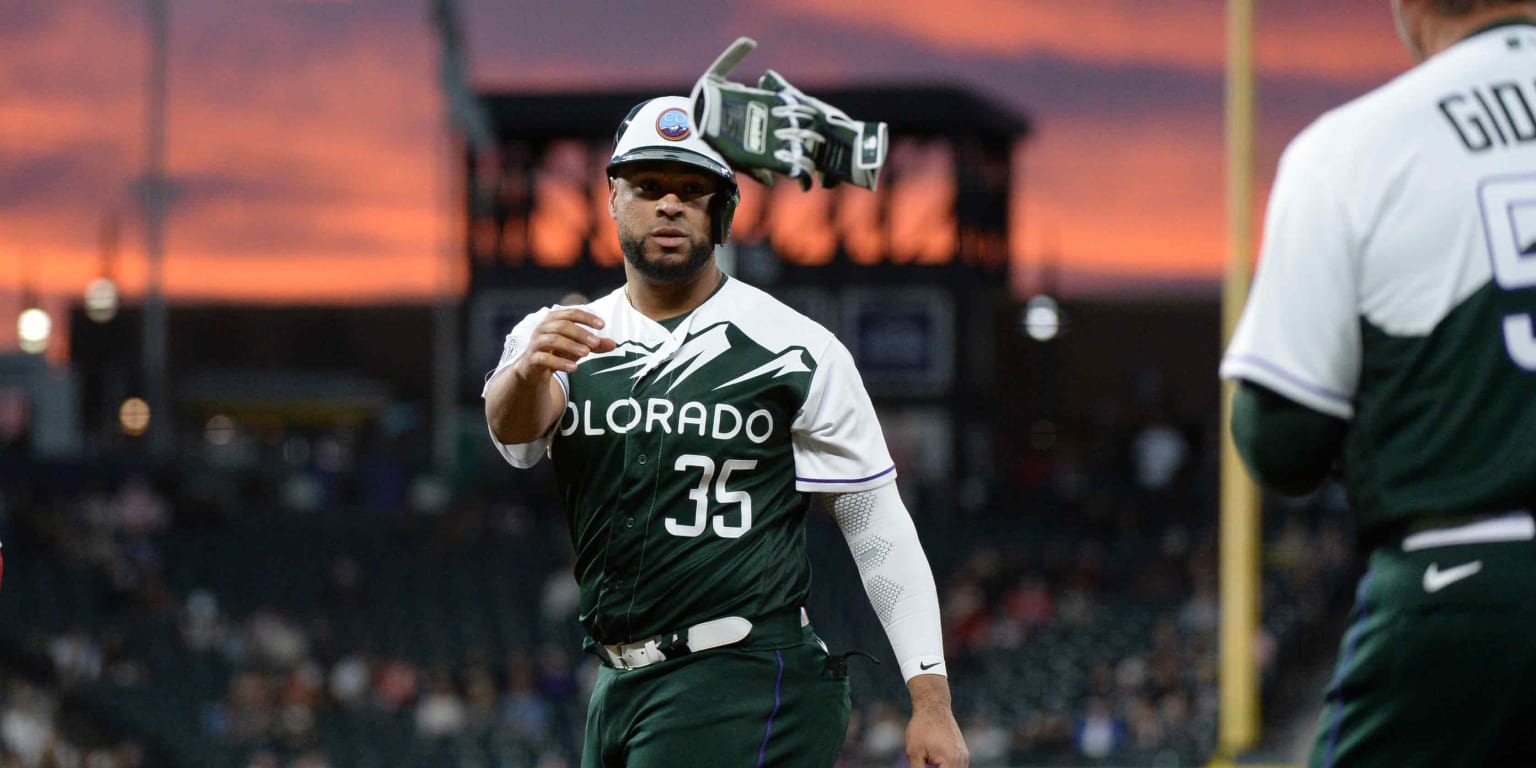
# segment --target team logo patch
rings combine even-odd
[[[656,123],[656,130],[661,137],[670,141],[682,141],[691,135],[691,127],[687,113],[680,108],[673,107],[664,111],[658,116]]]

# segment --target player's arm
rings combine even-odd
[[[528,334],[525,349],[513,351],[517,358],[493,374],[484,392],[486,419],[493,437],[503,444],[514,445],[532,442],[544,436],[558,421],[565,406],[566,392],[555,373],[574,373],[578,360],[593,352],[605,352],[614,349],[613,340],[597,336],[595,331],[604,327],[601,318],[584,310],[569,308],[550,311]]]
[[[968,753],[951,709],[951,699],[943,653],[942,630],[937,592],[932,572],[914,525],[893,482],[867,491],[824,494],[826,505],[842,532],[857,565],[870,602],[884,628],[910,692],[914,713],[907,735],[907,753],[913,765],[931,764],[954,768],[968,765]]]
[[[1258,384],[1239,379],[1233,401],[1231,428],[1236,448],[1256,482],[1267,489],[1285,495],[1303,495],[1314,490],[1326,480],[1341,449],[1348,423],[1342,419],[1311,409]]]

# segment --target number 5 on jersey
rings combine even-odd
[[[1492,177],[1479,184],[1479,199],[1495,282],[1504,291],[1536,290],[1536,175]],[[1536,371],[1536,325],[1530,312],[1507,315],[1502,322],[1507,351],[1515,364],[1527,371]]]
[[[744,491],[730,491],[726,487],[732,472],[750,470],[756,468],[757,460],[725,460],[721,465],[717,479],[715,461],[707,456],[692,454],[681,454],[674,464],[676,471],[703,470],[698,486],[687,493],[695,505],[693,520],[686,524],[673,517],[665,518],[666,531],[674,536],[687,537],[699,537],[711,523],[715,533],[722,538],[740,538],[750,529],[752,520],[752,502],[749,494]],[[723,510],[710,518],[710,486],[713,479],[715,502],[721,505],[735,504],[739,506],[740,520],[734,525],[726,521],[727,510]]]

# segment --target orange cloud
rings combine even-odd
[[[1220,274],[1225,257],[1224,160],[1221,125],[1173,112],[1150,123],[1102,122],[1079,116],[1043,125],[1020,165],[1023,192],[1014,209],[1015,288],[1036,284],[1043,258],[1054,257],[1070,290],[1073,272],[1139,278],[1212,278]],[[1266,182],[1261,168],[1260,192]]]
[[[425,30],[413,30],[398,41],[368,35],[342,39],[326,53],[287,70],[178,57],[173,39],[169,119],[168,172],[182,181],[182,196],[171,208],[167,231],[170,259],[204,275],[177,278],[169,268],[170,289],[215,297],[255,295],[308,300],[359,300],[374,292],[418,294],[431,290],[431,281],[408,285],[403,276],[423,273],[418,267],[347,281],[324,277],[380,271],[379,261],[431,260],[437,246],[436,214],[443,199],[432,40]],[[107,209],[126,210],[133,220],[134,202],[127,188],[142,158],[142,51],[136,35],[122,35],[122,20],[63,5],[46,32],[17,40],[15,56],[30,68],[72,80],[73,90],[7,82],[21,97],[0,102],[0,124],[6,125],[9,164],[56,157],[74,173],[57,195],[38,195],[50,182],[45,178],[0,210],[0,247],[48,259],[49,267],[37,273],[39,290],[74,294],[96,267],[97,222]],[[141,290],[131,264],[141,258],[139,227],[131,226],[124,232],[125,281],[130,292]],[[286,260],[285,281],[250,283],[250,277]],[[252,36],[283,21],[256,13],[244,19]],[[79,161],[81,147],[96,147],[94,164]]]
[[[779,5],[785,14],[830,20],[861,28],[883,29],[946,52],[1015,56],[1044,53],[1099,63],[1156,64],[1220,71],[1225,63],[1225,21],[1219,5],[1211,2],[1126,2],[1122,0],[961,0],[897,3],[886,0],[843,0],[832,4],[813,0],[782,0]],[[1316,12],[1328,14],[1327,23],[1293,11],[1263,13],[1259,19],[1255,58],[1266,72],[1355,78],[1396,71],[1408,61],[1395,41],[1386,11],[1372,16],[1320,8]]]
[[[209,30],[187,30],[209,20],[173,18],[168,123],[168,171],[183,189],[167,221],[166,292],[173,297],[267,301],[357,302],[430,297],[438,288],[443,185],[442,142],[435,79],[435,44],[425,26],[400,29],[367,25],[323,42],[323,53],[295,51],[295,19],[283,17],[280,6],[254,6],[239,15],[241,43],[209,43]],[[125,212],[117,277],[130,301],[145,285],[142,231],[129,185],[142,161],[144,60],[142,22],[88,6],[61,3],[38,28],[7,42],[7,64],[0,73],[9,98],[0,101],[0,124],[6,127],[0,165],[24,173],[0,185],[0,289],[28,281],[58,318],[99,270],[99,222],[109,209]],[[0,318],[0,347],[14,345],[14,322]]]

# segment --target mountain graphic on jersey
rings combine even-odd
[[[775,353],[762,347],[727,321],[692,334],[672,352],[663,345],[647,346],[627,340],[605,355],[589,357],[583,364],[593,368],[588,374],[591,378],[623,378],[625,388],[653,376],[666,381],[664,391],[669,395],[682,388],[687,392],[702,389],[713,392],[741,385],[752,386],[752,382],[767,383],[792,374],[812,372],[808,354],[803,347],[794,347]],[[613,385],[603,382],[603,389]]]

